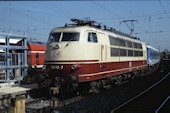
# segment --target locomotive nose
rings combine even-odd
[[[54,43],[52,43],[50,44],[51,48],[56,50],[60,48],[61,46],[61,45]]]

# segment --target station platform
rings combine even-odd
[[[38,88],[38,84],[36,83],[32,84],[27,84],[15,86],[5,86],[0,88],[0,109],[2,108],[3,110],[4,106],[8,106],[6,107],[10,106],[11,102],[11,99],[23,97],[26,98],[26,96],[27,92],[33,89],[34,89]]]
[[[26,88],[17,86],[18,87],[6,87],[0,88],[0,98],[1,98],[5,95],[11,95],[13,97],[12,95],[17,95],[21,94],[26,93],[26,91],[30,90],[30,88]]]
[[[5,86],[0,88],[0,99],[2,95],[13,94],[19,94],[25,92],[29,90],[38,88],[38,84],[36,83],[32,83],[34,84],[27,84],[15,86]]]

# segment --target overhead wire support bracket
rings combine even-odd
[[[130,37],[132,33],[133,33],[134,29],[134,22],[138,23],[138,21],[136,20],[124,20],[120,22],[120,24],[124,22],[130,30]],[[131,22],[131,25],[128,24],[128,22]]]

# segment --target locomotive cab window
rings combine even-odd
[[[56,33],[50,34],[49,40],[48,41],[49,43],[54,42],[59,42],[60,40],[63,41],[79,41],[79,39],[80,33],[75,33],[77,32],[74,33],[65,32],[61,33]]]
[[[79,41],[79,39],[80,33],[68,33],[64,32],[62,38],[61,42],[62,41]]]
[[[50,43],[53,42],[59,42],[59,41],[61,34],[62,33],[52,33],[54,34],[50,34],[48,42]]]
[[[96,33],[88,33],[88,42],[92,42],[97,43],[98,42]]]

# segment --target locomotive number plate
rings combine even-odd
[[[63,69],[65,67],[62,65],[55,65],[51,66],[51,69]]]

